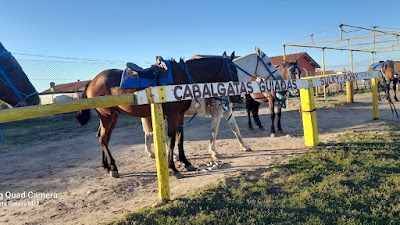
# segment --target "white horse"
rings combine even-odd
[[[272,63],[269,57],[258,48],[256,48],[256,52],[232,60],[237,68],[238,82],[245,82],[258,79],[282,79],[282,76]],[[212,117],[211,130],[211,135],[209,147],[209,151],[214,160],[218,160],[221,158],[215,147],[216,139],[218,132],[222,115],[228,123],[231,129],[238,141],[242,151],[251,151],[251,149],[247,143],[243,139],[235,119],[232,113],[232,108],[233,104],[229,102],[229,107],[228,109],[221,107],[212,107],[211,113]],[[145,135],[145,151],[149,157],[154,158],[154,153],[151,148],[152,134],[153,131],[151,123],[151,118],[142,118],[142,124]],[[219,100],[211,100],[211,104],[215,105],[219,104]]]

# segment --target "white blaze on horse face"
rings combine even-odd
[[[239,82],[243,82],[248,81],[253,78],[244,72],[245,71],[251,75],[254,76],[261,78],[273,80],[276,79],[282,79],[282,76],[280,72],[276,70],[276,69],[273,63],[271,62],[269,57],[265,55],[262,59],[263,62],[259,61],[258,60],[257,55],[258,54],[255,53],[247,55],[234,59],[233,61],[236,65],[240,67],[241,69],[237,68]],[[244,71],[240,70],[243,69]]]

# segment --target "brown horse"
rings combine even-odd
[[[13,56],[4,47],[0,42],[0,100],[5,102],[9,107],[18,107],[32,105],[38,105],[40,101],[38,93],[24,72],[19,64]]]
[[[270,110],[271,122],[271,137],[275,137],[275,128],[274,124],[275,116],[275,104],[277,108],[277,117],[278,115],[277,124],[278,132],[282,133],[281,120],[281,116],[282,106],[286,98],[280,99],[275,92],[270,92],[267,98],[265,94],[261,93],[257,94],[251,94],[246,95],[246,109],[248,117],[248,125],[249,129],[253,130],[251,121],[250,114],[252,114],[254,120],[258,126],[260,130],[264,130],[258,115],[259,107],[261,102],[268,102]],[[296,61],[294,62],[285,62],[282,64],[277,66],[278,71],[281,73],[283,79],[287,80],[291,80],[300,79],[301,75],[301,71]],[[281,92],[280,96],[286,95],[288,92]],[[292,92],[291,94],[295,95],[296,93]]]
[[[386,60],[388,61],[381,61],[378,63],[373,64],[369,67],[368,71],[380,71],[381,73],[381,77],[379,78],[379,82],[382,83],[383,89],[385,90],[386,94],[386,99],[391,102],[390,93],[390,84],[392,81],[393,85],[394,97],[395,101],[399,101],[397,98],[396,92],[398,80],[398,78],[396,74],[396,64],[395,62],[391,60]]]
[[[237,71],[231,63],[234,56],[234,52],[229,59],[224,52],[223,58],[207,58],[187,61],[186,66],[189,74],[186,73],[184,69],[179,62],[171,61],[170,63],[174,84],[188,84],[192,80],[197,83],[218,82],[223,82],[230,81],[232,77],[237,78]],[[151,117],[150,105],[143,105],[139,106],[131,105],[119,106],[107,108],[97,108],[96,110],[100,119],[100,124],[97,136],[103,151],[103,155],[102,166],[108,170],[111,176],[115,177],[119,176],[117,167],[108,147],[112,132],[115,127],[119,113],[124,113],[130,116],[145,118]],[[179,161],[185,164],[185,168],[190,171],[196,170],[187,159],[184,154],[183,137],[183,130],[184,114],[191,104],[190,100],[183,101],[164,103],[163,110],[167,120],[167,147],[169,168],[171,169],[176,177],[180,178],[181,175],[175,166],[173,156],[173,151],[175,144],[175,140],[178,140]],[[111,69],[113,70],[106,70],[97,75],[88,85],[84,92],[83,97],[91,98],[100,96],[126,94],[133,93],[139,89],[120,89],[120,83],[122,74],[121,70]],[[87,123],[90,119],[90,110],[77,111],[77,119],[83,125]],[[161,60],[151,67],[155,73],[165,72],[165,63]]]

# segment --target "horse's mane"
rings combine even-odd
[[[249,53],[251,54],[243,55],[245,56],[235,57],[234,61],[238,59],[242,59],[247,58],[256,54],[257,53]]]

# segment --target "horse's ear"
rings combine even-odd
[[[224,51],[222,56],[223,58],[227,58],[227,56],[226,51]]]
[[[255,50],[258,55],[261,55],[261,51],[259,47],[255,47]]]
[[[231,54],[230,59],[231,63],[235,57],[235,52],[234,50]]]
[[[156,56],[156,64],[158,65],[162,65],[160,64],[165,61],[164,60],[161,56]]]

